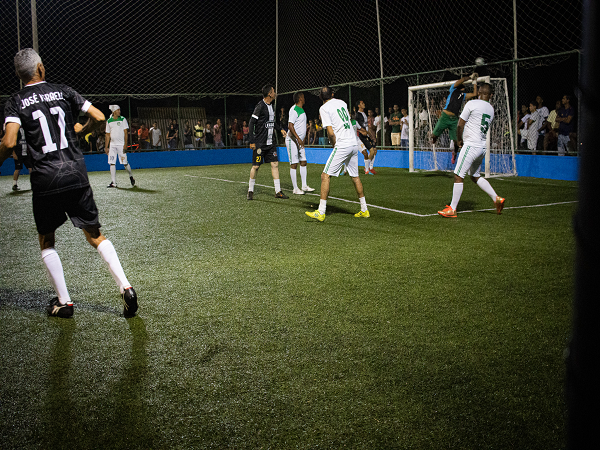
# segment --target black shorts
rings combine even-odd
[[[372,147],[373,148],[376,147],[376,143],[368,136],[367,136],[360,134],[359,133],[359,137],[367,149],[368,150],[370,151]]]
[[[275,145],[264,145],[260,147],[257,146],[253,153],[252,165],[258,166],[264,163],[269,163],[278,161],[277,149]]]
[[[31,169],[31,165],[27,156],[22,156],[18,154],[17,155],[17,159],[14,159],[15,170],[22,170],[24,164],[30,171]]]
[[[44,235],[53,232],[64,223],[70,218],[74,226],[82,229],[90,227],[100,227],[98,216],[98,211],[93,196],[92,188],[88,187],[80,188],[54,194],[42,196],[33,195],[33,209],[34,217],[38,233]]]

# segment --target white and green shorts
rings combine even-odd
[[[305,148],[303,147],[299,149],[296,143],[290,138],[289,133],[285,140],[290,164],[296,164],[301,161],[306,161],[306,157]]]
[[[358,177],[358,152],[359,148],[357,144],[349,147],[343,148],[334,147],[334,148],[328,159],[323,172],[331,176],[338,176],[341,171],[343,165],[345,164],[350,177]]]
[[[124,166],[128,164],[126,152],[125,154],[123,150],[123,145],[110,145],[108,157],[108,163],[111,165],[116,164],[117,158],[118,156],[118,160]]]
[[[485,147],[478,147],[463,145],[458,157],[454,173],[464,179],[466,175],[478,177],[480,176],[480,170],[483,159],[485,155]]]

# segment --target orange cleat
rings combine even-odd
[[[438,214],[444,217],[449,218],[456,218],[457,216],[456,211],[452,209],[449,205],[445,205],[447,206],[443,209],[444,210],[438,211]]]
[[[505,198],[504,198],[497,196],[496,199],[495,203],[497,214],[500,215],[502,211],[503,207],[504,209]]]
[[[378,174],[377,173],[374,169],[370,169],[370,170],[369,172],[374,175]]]

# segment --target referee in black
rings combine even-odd
[[[51,300],[47,310],[49,315],[64,318],[73,317],[73,305],[67,289],[61,260],[55,249],[55,232],[69,217],[74,226],[82,229],[87,240],[98,252],[107,264],[110,272],[120,290],[124,305],[124,317],[133,317],[138,309],[137,295],[125,276],[120,261],[112,244],[100,231],[98,212],[88,178],[85,162],[78,144],[77,133],[86,133],[95,123],[105,120],[104,115],[74,90],[66,85],[47,83],[45,79],[45,69],[40,57],[35,50],[28,48],[18,52],[14,58],[15,71],[25,86],[7,101],[5,107],[6,134],[0,143],[0,165],[10,156],[12,147],[16,146],[19,127],[23,128],[33,169],[30,178],[33,194],[32,198],[34,218],[39,236],[41,255],[49,280],[58,295]],[[81,110],[90,118],[84,126],[74,121]]]
[[[283,137],[286,138],[286,133],[275,121],[275,117],[272,103],[275,99],[277,95],[273,85],[267,84],[262,89],[263,99],[257,104],[255,108],[249,123],[249,137],[250,147],[253,151],[252,162],[247,199],[253,200],[255,181],[256,175],[258,170],[263,163],[270,163],[274,184],[276,198],[287,199],[288,197],[281,191],[278,166],[278,160],[277,151],[273,135],[274,129],[281,132]]]

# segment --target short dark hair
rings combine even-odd
[[[268,84],[262,87],[262,93],[263,97],[267,97],[272,89],[274,89],[274,87],[272,84]]]
[[[572,102],[573,98],[571,95],[565,94],[564,97],[566,97],[566,98],[569,102],[570,103]]]
[[[357,108],[358,108],[360,103],[364,101],[362,100],[358,100],[355,105],[356,107]]]
[[[319,98],[323,101],[330,100],[333,96],[333,91],[330,86],[325,86],[320,89]]]
[[[294,92],[293,99],[294,104],[298,103],[300,99],[300,97],[304,95],[304,93],[300,91],[299,91],[295,93]]]
[[[486,82],[483,82],[479,87],[479,92],[485,94],[492,95],[494,91],[492,85]],[[536,105],[537,105],[537,103],[533,103]]]

